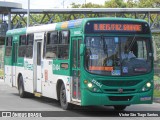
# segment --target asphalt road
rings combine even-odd
[[[130,120],[134,119],[135,120],[141,118],[139,119],[149,120],[154,118],[154,120],[159,119],[160,119],[160,103],[147,104],[141,105],[133,105],[126,108],[125,111],[119,112],[114,111],[113,107],[112,106],[108,106],[104,107],[105,106],[93,107],[83,107],[75,106],[73,110],[68,111],[64,111],[60,106],[59,102],[55,100],[47,98],[36,98],[38,97],[30,98],[20,98],[18,94],[18,90],[16,88],[12,88],[7,85],[2,81],[4,80],[0,80],[0,116],[2,116],[2,112],[7,111],[12,111],[12,116],[17,117],[16,115],[20,115],[20,117],[27,115],[25,114],[29,115],[33,113],[37,113],[33,115],[45,117],[49,120],[48,116],[53,117],[59,117],[55,119],[60,119],[60,117],[64,119],[68,119],[71,120],[76,118],[77,119],[81,119],[85,117],[91,117],[94,119],[93,120],[97,118],[100,119],[109,119],[114,120],[121,119],[126,120]],[[156,118],[155,116],[159,115]],[[13,116],[13,112],[15,113]]]

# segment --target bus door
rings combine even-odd
[[[42,63],[41,65],[42,61],[41,63],[42,57],[42,42],[44,38],[44,33],[35,33],[34,36],[34,42],[35,40],[34,45],[34,92],[36,92],[41,93],[42,91],[42,72],[41,68],[42,69],[41,67]]]
[[[14,36],[13,39],[13,45],[12,49],[13,47],[12,52],[13,50],[12,55],[13,64],[12,69],[12,86],[16,86],[16,76],[17,72],[16,74],[17,60],[17,56],[18,52],[17,54],[18,50],[17,51],[18,47],[18,40],[17,42],[18,36]]]
[[[79,102],[80,98],[80,45],[82,41],[82,38],[80,37],[73,37],[72,40],[72,53],[71,51],[72,55],[72,83],[71,81],[72,87],[72,99],[77,101],[78,100]]]

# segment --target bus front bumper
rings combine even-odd
[[[146,92],[142,92],[129,94],[121,94],[123,93],[115,94],[111,94],[99,93],[95,93],[88,91],[90,90],[85,89],[83,91],[82,89],[81,100],[81,104],[82,106],[95,105],[123,105],[140,104],[152,104],[153,98],[153,89],[150,90]]]

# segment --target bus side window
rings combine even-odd
[[[137,58],[146,59],[147,59],[147,50],[146,46],[147,46],[145,41],[144,40],[140,41],[141,40],[137,41],[138,54]]]
[[[58,58],[61,59],[68,59],[69,57],[69,44],[70,32],[68,31],[60,31],[59,35],[59,39],[58,52]]]
[[[7,37],[6,40],[6,45],[5,56],[11,56],[12,50],[12,37]]]
[[[24,57],[26,53],[26,35],[21,35],[20,38],[19,42],[18,55],[20,57]]]
[[[47,44],[58,44],[58,32],[56,31],[52,32],[47,33]]]
[[[26,51],[26,57],[28,58],[32,58],[33,54],[33,46],[34,38],[34,34],[28,34],[27,37],[27,42],[26,49],[27,53]]]
[[[45,43],[44,44],[46,45],[46,49],[44,53],[45,55],[44,54],[45,58],[50,59],[56,59],[57,57],[57,51],[58,37],[58,32],[56,31],[53,32],[48,32],[47,35],[47,39],[45,39]]]

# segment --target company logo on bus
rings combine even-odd
[[[142,31],[142,26],[139,24],[117,24],[109,23],[105,24],[101,23],[102,24],[94,24],[94,31],[127,31],[138,32]]]
[[[123,93],[123,89],[121,88],[118,89],[119,93]]]

